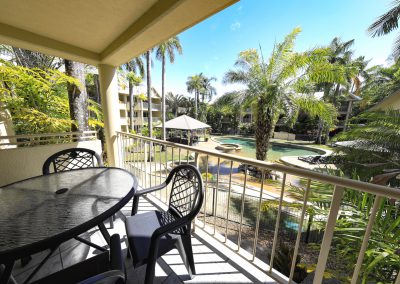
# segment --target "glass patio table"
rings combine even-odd
[[[122,169],[101,167],[103,168],[91,168],[67,171],[29,178],[0,188],[0,265],[3,264],[4,271],[0,279],[0,283],[7,283],[11,273],[15,260],[22,258],[47,249],[56,249],[60,244],[101,224],[116,213],[131,200],[138,186],[137,179],[130,173]]]

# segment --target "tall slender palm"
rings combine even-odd
[[[195,95],[195,117],[197,120],[198,116],[198,105],[199,97],[202,92],[204,92],[204,77],[203,73],[199,73],[199,74],[191,76],[189,76],[186,83],[187,87],[187,91],[190,93],[194,93]]]
[[[152,50],[148,50],[145,54],[146,62],[146,78],[147,88],[148,108],[148,121],[149,137],[152,137],[152,108],[151,83],[151,54]]]
[[[211,83],[214,81],[216,81],[216,78],[214,77],[209,77],[211,78],[205,77],[203,79],[203,92],[201,93],[202,97],[203,104],[206,98],[209,102],[211,100],[213,96],[217,94],[216,91],[215,87],[213,87]]]
[[[372,37],[381,36],[385,35],[390,33],[398,28],[398,22],[400,15],[400,0],[394,0],[391,9],[382,15],[373,23],[369,26],[368,31]],[[396,59],[400,57],[400,34],[395,41],[393,47],[393,54]]]
[[[175,36],[157,46],[156,51],[156,58],[162,61],[162,138],[164,141],[166,137],[165,126],[166,111],[165,96],[165,65],[166,57],[168,57],[170,63],[174,63],[175,57],[175,51],[182,55],[182,48],[178,37]]]
[[[130,115],[130,125],[132,132],[134,129],[134,100],[133,87],[139,85],[141,81],[141,78],[143,78],[145,73],[143,60],[141,57],[137,57],[124,64],[123,67],[124,68],[128,71],[127,75],[129,90]],[[139,78],[137,75],[138,73],[140,76]]]
[[[347,66],[351,64],[351,60],[353,55],[353,51],[351,49],[354,43],[354,40],[355,39],[343,42],[339,37],[335,37],[328,46],[329,52],[328,60],[330,64],[333,64],[343,66]],[[345,82],[332,82],[330,83],[324,83],[324,98],[333,102],[335,106],[340,92],[341,83]],[[351,78],[351,75],[346,76]]]
[[[300,32],[300,28],[295,28],[290,34],[286,36],[283,42],[275,45],[269,60],[266,63],[256,50],[252,49],[241,52],[235,64],[237,69],[228,71],[225,75],[224,82],[243,83],[248,87],[243,91],[242,99],[252,105],[255,110],[256,128],[255,134],[256,144],[256,158],[261,161],[266,159],[270,141],[277,121],[281,114],[285,114],[290,122],[294,123],[300,108],[306,111],[312,116],[323,117],[327,124],[333,124],[337,112],[334,107],[312,97],[294,95],[295,90],[303,89],[306,84],[339,81],[343,81],[343,71],[332,67],[326,59],[327,49],[317,49],[297,54],[293,51],[296,38]]]

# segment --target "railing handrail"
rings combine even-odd
[[[29,138],[50,137],[59,136],[71,136],[69,135],[75,136],[85,134],[96,134],[97,136],[97,131],[79,131],[75,132],[70,132],[50,133],[34,134],[22,135],[2,136],[0,136],[0,140],[6,139],[10,139]]]
[[[360,191],[391,198],[400,199],[400,191],[399,189],[365,182],[331,175],[310,170],[274,163],[262,161],[251,158],[247,158],[219,152],[212,150],[208,150],[182,144],[175,143],[124,132],[117,132],[118,134],[122,134],[130,137],[166,145],[177,148],[181,148],[187,150],[207,155],[212,155],[224,159],[228,159],[236,162],[243,163],[257,167],[283,172],[301,177],[320,181],[346,188],[351,188]]]

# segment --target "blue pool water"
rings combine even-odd
[[[279,160],[282,156],[300,156],[315,155],[319,155],[319,151],[314,151],[310,149],[305,149],[290,145],[284,144],[273,143],[267,154],[267,159],[270,161],[275,161]],[[236,137],[220,137],[216,139],[222,143],[232,143],[241,145],[242,149],[233,153],[236,155],[242,156],[244,157],[255,158],[255,140],[251,139]]]

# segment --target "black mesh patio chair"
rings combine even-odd
[[[47,174],[72,170],[88,168],[95,167],[102,167],[103,163],[99,155],[94,151],[90,149],[82,148],[70,148],[58,152],[50,156],[44,163],[42,168],[42,172],[45,176]],[[98,226],[103,236],[108,244],[110,237],[103,223],[98,225]],[[99,247],[91,242],[84,239],[76,235],[75,239],[95,248],[99,250]],[[113,217],[110,218],[110,227],[113,228]],[[125,216],[120,212],[121,219],[125,220]]]
[[[195,269],[191,241],[191,223],[200,210],[203,200],[204,195],[202,179],[200,174],[197,168],[191,165],[181,165],[174,168],[170,173],[165,182],[160,185],[136,192],[133,203],[132,216],[128,217],[126,221],[126,226],[127,238],[129,246],[129,252],[132,258],[134,267],[147,264],[145,279],[146,284],[153,282],[155,270],[156,259],[174,248],[177,248],[183,260],[191,278],[195,273]],[[145,194],[160,190],[167,187],[172,182],[168,211],[152,211],[136,215],[138,207],[139,197]]]
[[[44,284],[67,283],[96,284],[105,283],[121,284],[125,283],[125,275],[124,264],[122,256],[120,240],[120,236],[116,234],[110,237],[110,250],[101,253],[82,262],[80,262],[60,271],[56,272],[38,280],[33,282],[35,284]]]
[[[59,172],[71,170],[76,169],[80,169],[94,167],[100,167],[104,165],[99,155],[94,151],[89,149],[81,148],[70,148],[58,152],[54,154],[47,159],[43,165],[42,170],[43,174],[48,174],[52,172]]]

